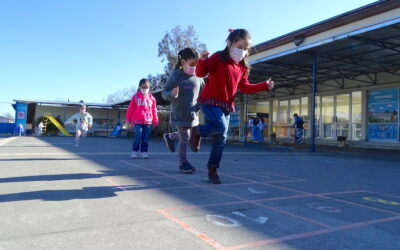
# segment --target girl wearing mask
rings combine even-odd
[[[132,147],[132,152],[130,157],[133,159],[136,159],[141,156],[144,159],[149,159],[148,153],[148,145],[150,133],[150,125],[157,126],[158,124],[158,119],[156,101],[155,99],[149,91],[150,85],[150,81],[147,79],[141,79],[139,83],[139,88],[135,95],[133,95],[126,114],[126,120],[129,125],[134,124],[135,134],[135,138]]]
[[[170,121],[171,125],[177,128],[177,132],[164,134],[163,137],[171,153],[175,151],[175,140],[179,139],[179,161],[180,163],[179,170],[184,173],[191,173],[195,171],[195,169],[188,161],[186,155],[186,150],[189,139],[189,132],[190,128],[199,124],[199,119],[198,115],[199,107],[197,104],[198,95],[204,83],[203,79],[195,76],[195,68],[199,58],[199,56],[196,50],[192,48],[185,48],[178,53],[178,62],[173,73],[169,78],[162,92],[162,95],[165,100],[171,101],[171,108]]]
[[[249,83],[248,78],[250,67],[246,59],[249,53],[249,48],[251,44],[251,37],[248,31],[244,29],[229,30],[231,31],[226,41],[227,45],[224,50],[215,53],[209,57],[209,51],[202,51],[196,70],[197,77],[204,77],[208,75],[207,81],[199,96],[198,101],[207,121],[205,124],[191,128],[190,145],[193,151],[197,152],[200,147],[200,138],[211,136],[213,141],[210,156],[208,162],[208,178],[211,183],[220,185],[221,181],[217,173],[222,156],[223,150],[226,143],[229,124],[230,112],[234,111],[234,99],[238,88],[242,93],[249,94],[272,89],[275,83],[271,79],[255,84]]]

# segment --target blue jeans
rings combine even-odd
[[[140,148],[141,150],[141,152],[147,152],[148,150],[148,145],[150,133],[150,124],[136,124],[134,125],[135,129],[135,138],[132,146],[132,150],[138,152]]]
[[[252,130],[252,140],[254,141],[258,141],[259,139],[259,128],[257,127],[253,127],[251,128]]]
[[[202,137],[212,137],[212,148],[210,153],[210,157],[208,162],[208,166],[213,165],[214,167],[218,167],[222,157],[223,150],[226,144],[230,117],[230,113],[224,110],[217,106],[201,104],[201,109],[204,114],[206,119],[206,123],[199,126],[199,132]]]
[[[303,128],[296,128],[295,131],[295,143],[297,143],[297,144],[301,143],[303,138],[302,139],[303,135]]]

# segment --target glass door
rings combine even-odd
[[[334,123],[335,113],[334,96],[323,96],[321,102],[321,109],[322,117],[321,122],[322,120],[322,127],[321,125],[322,131],[322,137],[327,139],[331,139],[335,137],[335,128]]]
[[[316,117],[317,137],[325,139],[335,139],[339,136],[345,136],[349,139],[355,140],[359,140],[361,137],[361,91],[353,92],[352,93],[328,96],[316,96],[316,106],[315,113]]]
[[[348,138],[350,137],[350,94],[344,94],[340,95],[336,95],[336,114],[335,119],[336,133],[335,137],[338,136],[344,136]]]

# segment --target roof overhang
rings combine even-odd
[[[51,105],[66,106],[78,106],[82,104],[84,104],[81,102],[58,101],[42,100],[28,100],[14,99],[16,100],[12,100],[16,103],[33,104],[44,105],[48,105],[53,106]],[[111,108],[110,104],[96,103],[85,103],[87,102],[84,103],[87,107],[96,108]]]
[[[362,25],[357,21],[355,25],[349,24],[344,27],[338,27],[334,30],[328,31],[323,31],[323,34],[317,34],[313,37],[309,37],[307,42],[297,46],[292,42],[251,55],[250,60],[252,67],[249,78],[253,82],[261,82],[271,76],[276,84],[274,91],[250,95],[250,100],[287,96],[292,96],[310,94],[312,90],[312,67],[314,58],[316,59],[317,71],[316,78],[319,92],[352,88],[359,88],[364,86],[396,83],[400,83],[400,1],[385,1],[391,3],[396,2],[398,9],[392,9],[386,12],[381,12],[378,17],[372,15],[371,20],[363,20]],[[239,93],[239,98],[243,95]]]

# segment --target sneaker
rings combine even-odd
[[[198,126],[197,126],[190,128],[190,139],[189,139],[191,150],[194,152],[198,152],[200,148],[201,138],[201,137],[198,130]]]
[[[210,183],[215,184],[221,184],[221,182],[220,178],[217,173],[217,167],[212,166],[208,168],[208,179]]]
[[[192,173],[196,171],[196,170],[189,162],[185,162],[187,163],[180,164],[179,169],[182,173]]]
[[[137,159],[139,154],[140,153],[138,153],[134,151],[133,150],[130,156],[131,159]]]
[[[145,159],[149,159],[149,155],[145,152],[142,153],[142,158]]]
[[[169,133],[165,133],[164,135],[163,133],[163,137],[167,147],[171,152],[175,152],[175,145],[174,141],[169,138]]]

